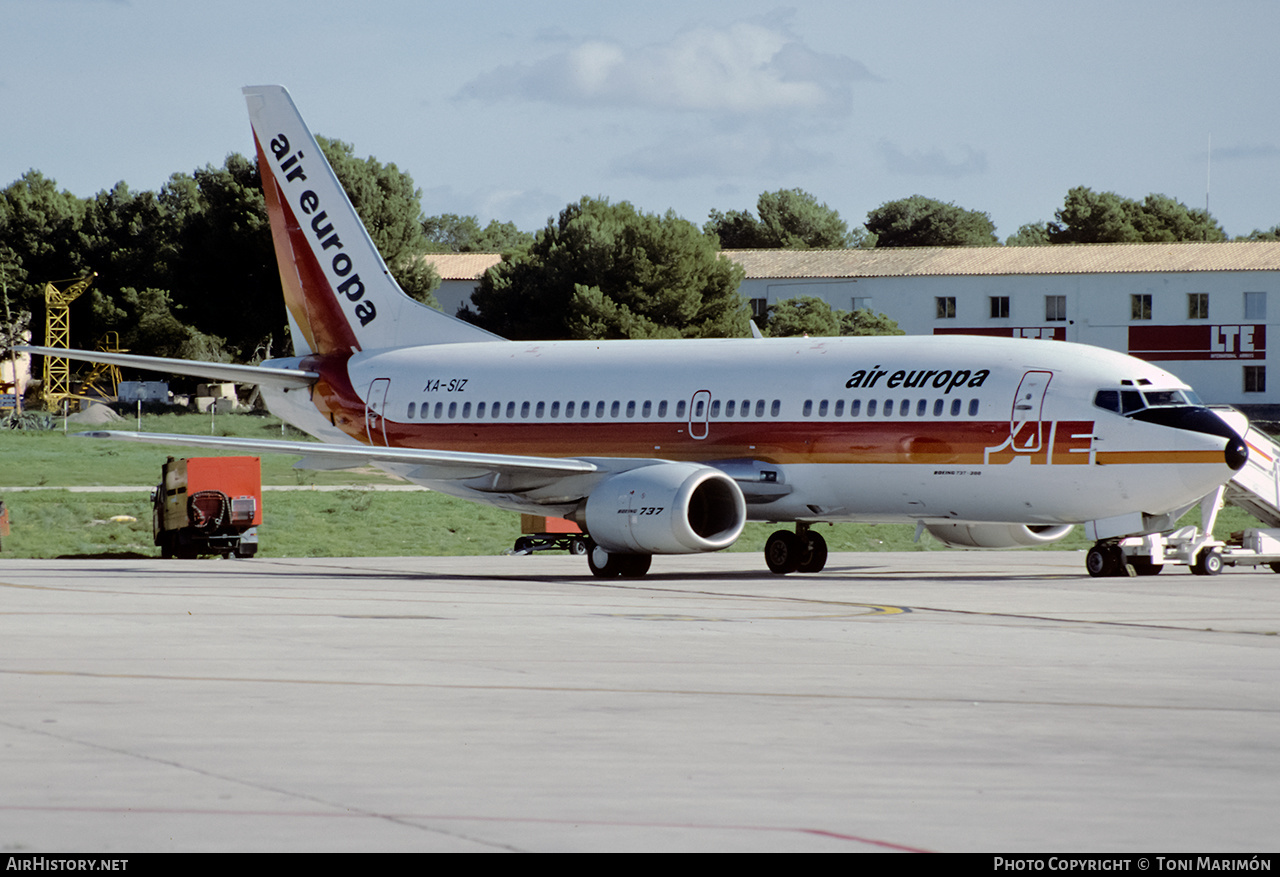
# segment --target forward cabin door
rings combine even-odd
[[[1023,376],[1016,392],[1011,411],[1010,428],[1013,450],[1020,452],[1039,452],[1047,438],[1047,424],[1043,423],[1042,412],[1044,397],[1052,375],[1050,371],[1028,371]]]

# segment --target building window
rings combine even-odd
[[[951,319],[956,317],[955,306],[956,301],[955,297],[935,297],[936,309],[936,319]]]
[[[852,297],[852,311],[863,310],[872,311],[872,297]]]
[[[1049,295],[1045,297],[1045,321],[1064,321],[1067,319],[1066,314],[1066,296],[1058,295]]]
[[[1188,295],[1188,319],[1208,319],[1209,315],[1208,306],[1208,293],[1192,293]]]
[[[990,299],[990,316],[994,319],[1009,317],[1009,296],[992,296]]]
[[[1266,292],[1244,292],[1244,319],[1249,320],[1266,320]]]
[[[1149,294],[1133,294],[1131,297],[1131,320],[1150,320],[1152,317],[1152,296]]]
[[[1243,366],[1243,389],[1245,393],[1262,393],[1266,391],[1266,371],[1265,366]]]

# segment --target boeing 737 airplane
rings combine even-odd
[[[813,525],[826,522],[907,522],[956,547],[1016,547],[1052,542],[1083,523],[1098,541],[1085,562],[1092,575],[1125,574],[1119,538],[1172,529],[1178,517],[1229,479],[1246,462],[1246,443],[1172,374],[1128,355],[1066,342],[956,336],[619,341],[512,342],[415,302],[401,292],[285,88],[266,86],[245,89],[296,355],[252,367],[72,350],[73,358],[258,385],[271,411],[321,441],[316,443],[111,432],[102,437],[263,453],[301,454],[300,467],[328,469],[375,465],[443,493],[515,511],[570,518],[589,535],[588,565],[596,576],[644,576],[652,555],[716,551],[734,543],[747,520],[786,522],[765,544],[766,563],[776,573],[820,571],[828,551]]]

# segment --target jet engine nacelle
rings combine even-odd
[[[1035,526],[1004,524],[927,524],[926,528],[931,535],[948,546],[955,548],[1010,548],[1034,546],[1050,543],[1063,538],[1070,533],[1073,525],[1049,526]]]
[[[586,500],[585,511],[576,515],[597,545],[609,552],[635,554],[682,554],[718,550],[729,546],[738,538],[746,521],[746,504],[741,490],[731,477],[714,468],[688,463],[657,463],[614,475],[594,489]]]

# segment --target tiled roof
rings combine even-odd
[[[442,253],[438,254],[427,254],[424,259],[435,267],[442,280],[477,280],[486,271],[501,261],[501,255],[492,253]]]
[[[1080,273],[1167,273],[1221,271],[1280,271],[1280,241],[1211,243],[1062,245],[1033,247],[910,248],[823,250],[727,250],[722,253],[745,268],[747,278],[816,278],[1067,274]],[[444,280],[474,280],[502,259],[498,253],[450,253],[425,256]]]
[[[819,278],[921,276],[1067,274],[1074,273],[1164,273],[1218,271],[1280,271],[1280,242],[1248,242],[1208,243],[1068,245],[1029,247],[906,248],[831,250],[726,250],[723,254],[744,267],[747,278]]]

